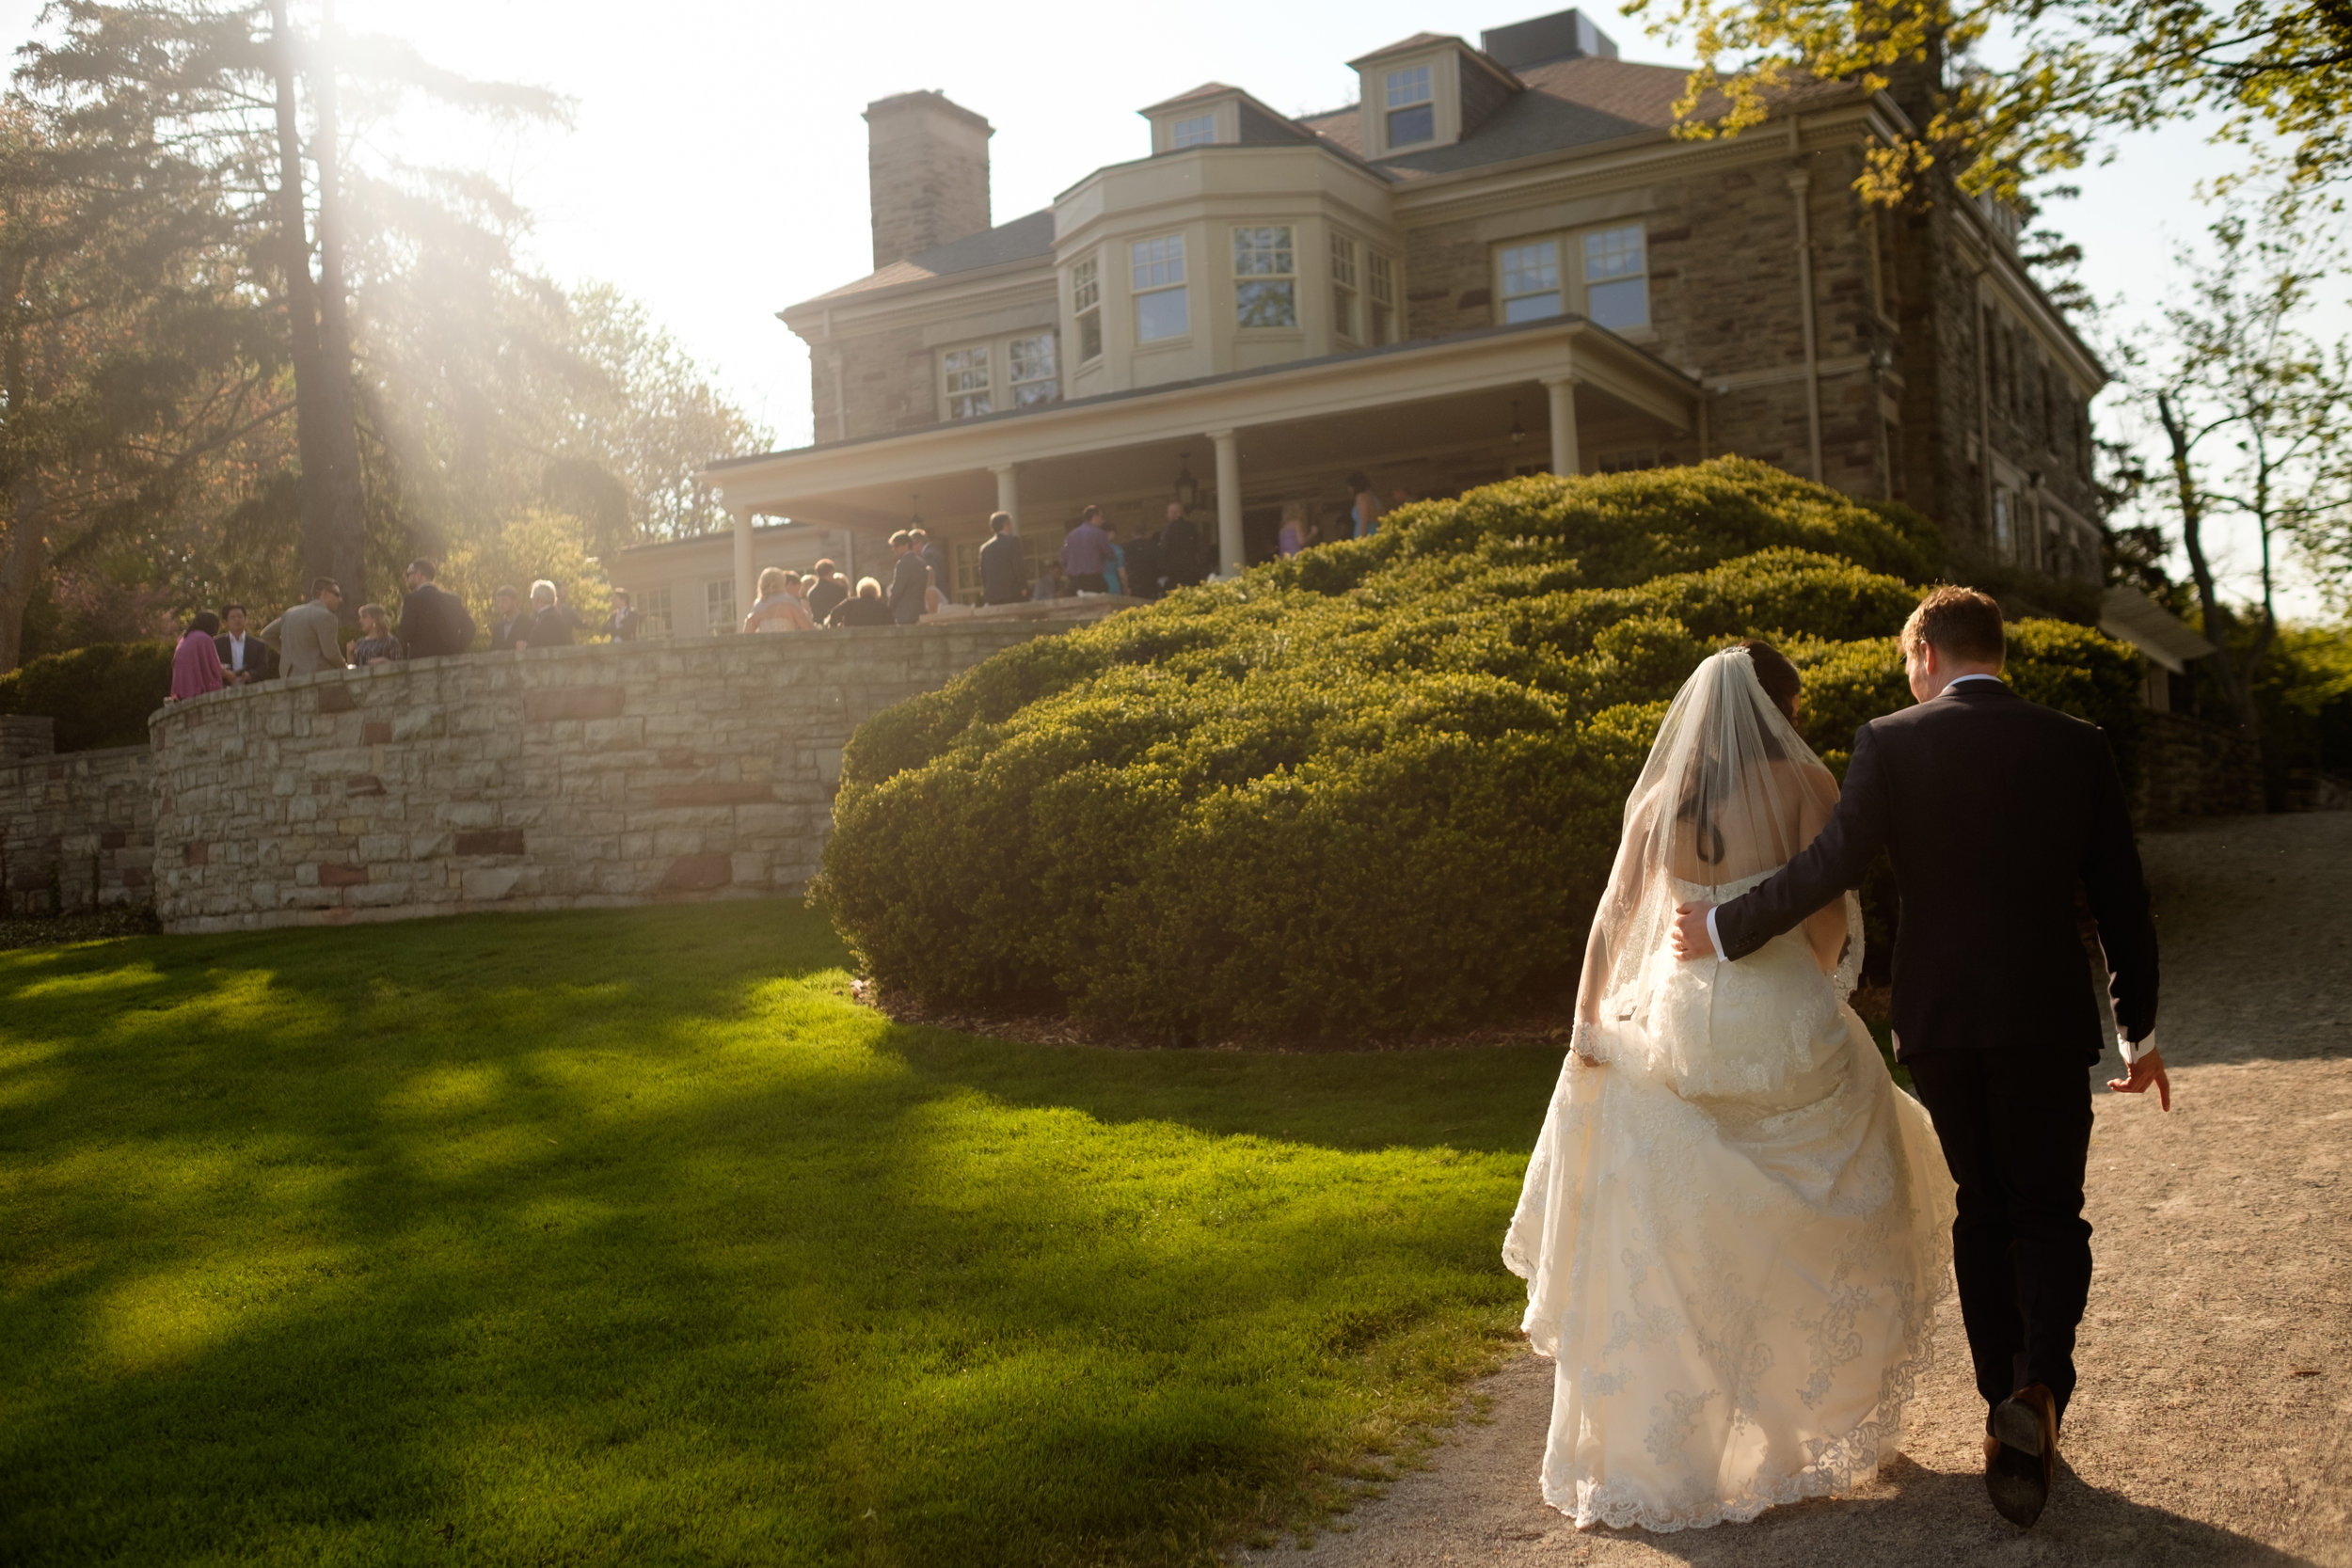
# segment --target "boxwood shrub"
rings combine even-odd
[[[997,656],[944,689],[876,715],[852,738],[818,895],[884,990],[948,1008],[1070,1011],[1152,1039],[1256,1038],[1343,1044],[1486,1022],[1555,1001],[1573,986],[1587,921],[1613,853],[1621,808],[1670,697],[1701,657],[1732,638],[1760,633],[1787,645],[1806,674],[1808,736],[1840,764],[1856,724],[1908,701],[1892,640],[1939,558],[1931,530],[1899,509],[1868,508],[1761,465],[1728,460],[1689,468],[1580,480],[1525,479],[1397,511],[1372,540],[1343,542]],[[2015,628],[2019,686],[2102,716],[2129,658],[2095,635],[2027,624]]]
[[[0,677],[0,714],[46,715],[54,720],[55,749],[61,752],[148,743],[148,718],[169,695],[174,642],[167,640],[96,644],[38,658]]]

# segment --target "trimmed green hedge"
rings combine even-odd
[[[55,721],[55,746],[61,752],[148,743],[148,718],[164,704],[170,690],[174,641],[161,641],[101,643],[35,659],[0,678],[0,714],[47,715]]]
[[[1917,527],[1762,466],[1728,460],[1692,468],[1573,481],[1528,479],[1394,512],[1374,540],[1339,544],[998,656],[941,690],[878,714],[852,738],[818,895],[882,986],[942,1006],[1062,1008],[1168,1041],[1240,1036],[1345,1042],[1491,1021],[1554,999],[1574,983],[1588,916],[1609,869],[1623,803],[1670,696],[1704,654],[1739,635],[1771,635],[1806,667],[1816,744],[1842,748],[1857,722],[1906,701],[1891,642],[1936,554]],[[2044,656],[2097,668],[2122,656],[2020,627],[2021,686]]]

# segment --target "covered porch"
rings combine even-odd
[[[948,551],[957,580],[946,586],[961,601],[977,587],[976,553],[993,511],[1010,514],[1034,562],[1050,562],[1081,507],[1097,503],[1122,540],[1157,531],[1170,500],[1183,498],[1214,542],[1219,576],[1270,556],[1283,504],[1305,501],[1327,540],[1344,531],[1344,476],[1362,469],[1385,499],[1397,490],[1419,499],[1527,472],[1577,473],[1705,455],[1703,390],[1695,381],[1581,318],[1564,318],[1125,391],[904,432],[723,462],[704,472],[734,516],[738,603],[751,603],[753,520],[778,517],[850,535],[853,573],[887,577],[886,536],[916,519]]]

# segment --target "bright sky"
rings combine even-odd
[[[532,82],[575,101],[574,128],[487,133],[421,120],[397,151],[414,160],[473,163],[507,180],[537,221],[532,245],[538,263],[562,281],[610,280],[636,296],[785,447],[805,443],[811,428],[806,355],[774,311],[869,271],[863,105],[896,91],[935,87],[993,121],[993,208],[998,222],[1040,208],[1094,166],[1143,154],[1149,131],[1136,109],[1211,79],[1235,83],[1281,111],[1327,110],[1353,101],[1355,80],[1344,60],[1422,29],[1464,35],[1544,12],[1543,0],[1358,0],[1348,8],[1270,5],[1262,0],[1197,0],[1175,9],[904,1],[885,7],[672,0],[656,8],[595,0],[341,0],[346,28],[403,37],[437,63],[471,76]],[[2086,245],[2085,279],[2103,299],[2123,294],[2141,311],[2160,296],[2171,247],[2203,227],[2189,190],[2229,164],[2187,129],[2135,139],[2111,167],[2085,171],[2083,198],[2047,215]],[[1677,62],[1605,1],[1591,8],[1629,58]],[[29,38],[41,0],[0,0],[0,31]]]

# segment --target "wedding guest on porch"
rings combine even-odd
[[[362,635],[350,645],[349,657],[352,666],[360,667],[399,661],[404,656],[403,643],[393,635],[389,612],[384,606],[371,603],[361,606],[358,615]]]
[[[1128,595],[1149,600],[1159,596],[1160,556],[1157,540],[1149,530],[1139,530],[1135,536],[1120,541],[1123,561],[1121,569],[1122,588]]]
[[[223,689],[226,684],[215,641],[220,629],[220,620],[210,611],[198,612],[176,647],[173,657],[169,700],[177,702]]]
[[[800,575],[771,566],[760,572],[757,583],[759,597],[743,620],[742,630],[746,633],[778,633],[813,630],[815,626],[802,598]]]
[[[523,609],[519,592],[511,586],[501,586],[493,593],[492,651],[516,650],[530,645],[533,616]]]
[[[1104,576],[1107,592],[1115,596],[1126,594],[1127,570],[1125,551],[1119,538],[1116,525],[1106,517],[1098,519],[1109,546],[1109,557],[1104,565]]]
[[[1161,583],[1168,590],[1200,583],[1206,572],[1200,535],[1180,502],[1170,501],[1167,508],[1167,519],[1158,535],[1159,572]]]
[[[1013,519],[1007,512],[993,513],[990,521],[992,535],[978,552],[985,605],[1011,604],[1025,601],[1030,596],[1021,539],[1013,531]]]
[[[1352,536],[1359,539],[1371,537],[1375,533],[1384,507],[1369,478],[1360,471],[1348,475],[1347,483],[1351,495],[1350,515]]]
[[[1291,500],[1283,504],[1277,544],[1278,555],[1284,559],[1295,557],[1311,543],[1314,537],[1313,526],[1308,521],[1307,505],[1301,500]]]
[[[834,609],[851,595],[852,588],[833,560],[826,558],[816,562],[813,568],[815,581],[806,587],[805,603],[813,620],[820,626],[826,622]]]
[[[275,655],[258,636],[247,634],[247,611],[242,604],[227,605],[220,613],[224,629],[215,641],[228,685],[249,685],[268,680],[276,672]]]
[[[934,610],[942,605],[952,600],[952,578],[947,559],[937,541],[930,539],[924,529],[917,527],[909,531],[915,548],[930,574],[930,585],[938,594],[937,600],[927,601],[927,609]]]
[[[919,543],[908,530],[893,532],[888,542],[894,557],[893,574],[886,594],[886,602],[896,624],[910,625],[917,623],[924,614],[930,578],[930,569],[917,550]]]
[[[291,608],[262,629],[259,636],[276,651],[280,673],[288,678],[346,667],[340,638],[339,610],[344,597],[340,584],[332,578],[321,577],[311,581],[312,600]]]
[[[836,628],[862,626],[886,626],[895,623],[892,610],[884,599],[882,586],[875,578],[861,578],[855,593],[836,606],[829,617],[828,625]]]
[[[552,581],[539,578],[532,587],[533,612],[527,636],[527,645],[533,648],[573,645],[575,620],[569,609],[561,603],[559,592]]]
[[[628,591],[616,588],[611,592],[612,610],[598,629],[610,641],[624,642],[636,641],[641,619],[633,608]]]
[[[1110,538],[1101,525],[1101,507],[1089,503],[1083,509],[1079,520],[1065,536],[1059,556],[1062,571],[1073,592],[1078,594],[1101,594],[1109,592],[1104,573],[1114,551]]]
[[[421,558],[410,562],[403,578],[408,591],[402,603],[399,628],[406,658],[455,656],[470,650],[476,630],[475,623],[460,598],[437,585],[437,566],[430,560]]]

